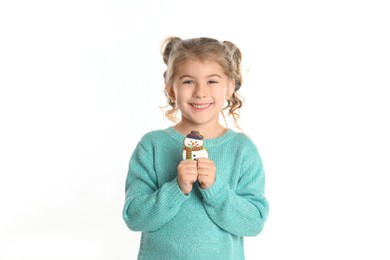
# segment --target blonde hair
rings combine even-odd
[[[177,37],[173,36],[165,39],[161,46],[161,52],[164,62],[167,66],[167,68],[163,75],[164,76],[165,84],[164,92],[167,99],[168,107],[169,109],[165,112],[165,116],[173,122],[177,122],[176,114],[178,109],[173,96],[168,87],[172,82],[178,65],[182,62],[190,58],[194,58],[202,60],[207,60],[215,62],[219,64],[229,78],[234,80],[235,84],[233,94],[227,101],[227,105],[222,109],[224,110],[228,109],[228,115],[232,116],[236,127],[240,128],[237,122],[239,118],[239,110],[242,106],[243,100],[241,96],[236,92],[241,88],[242,82],[242,76],[240,64],[242,59],[241,52],[232,42],[226,41],[222,42],[212,38],[201,37],[183,40]],[[222,110],[222,114],[226,124],[226,119]]]

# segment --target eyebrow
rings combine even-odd
[[[212,74],[205,77],[208,78],[215,77],[222,78],[222,76],[218,74]],[[181,76],[180,75],[179,79],[185,78],[186,77],[193,78],[195,77],[190,75],[186,74]]]

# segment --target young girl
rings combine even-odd
[[[244,253],[243,236],[257,236],[262,230],[268,215],[268,203],[264,195],[264,174],[262,162],[256,146],[245,134],[237,132],[220,124],[220,115],[227,108],[237,125],[238,110],[243,104],[237,92],[241,88],[242,78],[240,67],[241,52],[233,43],[209,38],[194,38],[185,40],[175,37],[170,37],[162,44],[162,55],[167,68],[164,74],[165,82],[165,92],[170,108],[166,113],[167,118],[173,119],[179,110],[181,121],[172,127],[147,133],[139,142],[130,160],[126,186],[126,198],[122,216],[130,230],[142,232],[138,259],[219,260],[239,260],[245,258]],[[208,155],[195,160],[183,158],[183,141],[189,132],[195,139],[202,140]]]

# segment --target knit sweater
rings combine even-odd
[[[142,232],[138,260],[191,260],[238,260],[245,259],[243,237],[258,235],[262,230],[268,215],[269,208],[267,200],[264,195],[264,189],[265,179],[262,162],[257,148],[248,136],[230,129],[223,135],[217,138],[204,140],[204,146],[208,149],[209,159],[213,161],[216,167],[216,179],[213,185],[207,189],[202,189],[197,182],[193,184],[193,189],[190,194],[185,195],[181,192],[177,180],[177,167],[182,159],[183,140],[185,136],[176,131],[173,127],[150,132],[144,135],[136,147],[131,157],[125,188],[126,193],[123,211],[123,218],[130,230]]]

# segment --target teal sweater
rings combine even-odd
[[[191,193],[185,196],[181,191],[177,182],[177,166],[182,159],[183,139],[186,137],[170,127],[163,130],[152,131],[143,136],[134,151],[130,160],[126,184],[126,194],[123,217],[130,230],[142,232],[140,247],[138,256],[138,260],[169,260],[173,259],[184,260],[237,260],[244,259],[243,236],[256,236],[261,232],[268,215],[268,203],[264,195],[264,183],[265,179],[262,162],[256,146],[247,136],[229,129],[225,134],[217,138],[203,141],[210,158],[216,165],[216,180],[212,187],[202,190],[196,182]]]

